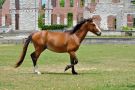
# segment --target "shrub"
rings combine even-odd
[[[122,30],[127,31],[132,30],[132,27],[124,26],[123,25]]]
[[[131,30],[133,30],[133,28],[132,27],[124,26],[123,25],[122,29],[125,33],[125,36],[132,36],[132,34]]]

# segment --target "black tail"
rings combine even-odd
[[[25,57],[27,50],[29,44],[32,38],[32,33],[27,39],[24,44],[22,53],[21,54],[19,61],[15,64],[15,68],[19,67],[22,63]]]

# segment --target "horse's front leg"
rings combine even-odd
[[[71,65],[67,65],[65,69],[65,71],[69,69],[70,68],[72,68],[72,74],[76,75],[77,73],[74,68],[74,64],[75,66],[78,62],[78,60],[75,54],[75,52],[69,52],[70,56],[70,59]]]

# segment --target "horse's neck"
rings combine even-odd
[[[80,28],[75,34],[78,38],[80,43],[81,43],[87,34],[88,31],[82,28]]]

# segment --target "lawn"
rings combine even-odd
[[[78,65],[76,65],[76,71],[80,74],[78,75],[72,75],[70,69],[66,72],[64,72],[65,66],[70,63],[68,54],[64,54],[54,53],[50,51],[46,50],[40,57],[38,62],[39,68],[42,73],[43,74],[39,75],[33,74],[33,67],[32,62],[29,55],[34,50],[32,45],[29,46],[27,54],[25,59],[22,65],[18,68],[17,69],[13,68],[13,67],[17,60],[19,56],[22,49],[22,45],[12,45],[14,44],[7,45],[3,44],[5,45],[0,45],[0,90],[135,90],[135,45],[113,45],[107,44],[97,45],[82,45],[78,51],[77,54],[79,61]]]

